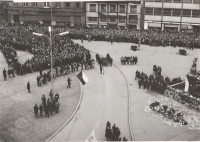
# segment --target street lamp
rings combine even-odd
[[[141,39],[141,20],[142,12],[142,8],[143,6],[147,6],[151,4],[147,4],[143,5],[143,1],[139,4],[128,3],[130,4],[128,5],[140,5],[140,16],[138,26],[139,24],[139,29],[138,42],[138,48],[139,50]],[[145,13],[144,12],[144,14],[145,14]]]
[[[52,47],[52,40],[57,36],[64,36],[70,33],[67,31],[68,32],[64,32],[54,35],[52,38],[51,31],[51,25],[50,27],[49,25],[48,30],[50,34],[50,37],[49,37],[46,35],[40,34],[42,33],[37,33],[33,32],[32,34],[39,37],[46,37],[50,42],[50,46],[51,54],[50,52],[51,60],[51,77],[52,87],[51,85],[52,91],[52,95],[53,93],[53,62]]]

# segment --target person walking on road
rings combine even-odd
[[[4,81],[6,81],[7,73],[7,71],[5,69],[5,67],[3,71]]]
[[[68,83],[67,88],[71,88],[70,85],[71,87],[71,82],[72,80],[68,77],[67,81]]]
[[[28,93],[30,93],[30,83],[28,81],[27,85]]]

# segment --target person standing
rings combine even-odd
[[[43,105],[41,103],[39,107],[40,112],[40,116],[44,116],[42,115],[43,109]]]
[[[38,115],[38,109],[39,109],[36,103],[34,107],[35,119]]]
[[[41,96],[42,103],[45,108],[46,105],[46,99],[44,95],[44,93],[42,97]]]
[[[53,93],[51,88],[49,95],[51,99],[52,102],[53,99]]]
[[[28,81],[27,85],[28,93],[30,93],[30,83]]]
[[[6,75],[7,71],[6,72],[5,67],[3,71],[4,81],[6,81],[7,73]]]
[[[67,88],[72,88],[70,87],[71,85],[71,80],[68,76],[67,82],[68,82]]]
[[[101,64],[100,66],[100,74],[102,74],[102,73],[103,68]]]
[[[110,128],[111,123],[109,121],[106,123],[106,129],[107,127]]]

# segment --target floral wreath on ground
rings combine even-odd
[[[186,127],[189,129],[196,130],[200,130],[200,114],[191,110],[186,109],[182,107],[176,102],[175,102],[170,99],[163,96],[164,97],[156,97],[149,99],[148,104],[149,102],[149,106],[145,107],[145,111],[155,115],[160,118],[163,122],[173,127],[185,126]]]

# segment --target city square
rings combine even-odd
[[[199,45],[200,45],[199,39],[200,35],[198,31],[188,32],[189,31],[180,32],[181,28],[161,31],[163,27],[160,29],[132,29],[126,28],[102,27],[98,27],[74,25],[68,26],[62,25],[58,26],[47,23],[41,24],[34,22],[24,22],[23,24],[13,23],[9,23],[2,13],[1,20],[0,48],[2,52],[0,58],[2,74],[0,77],[0,96],[1,100],[0,107],[0,141],[5,142],[21,141],[19,142],[36,141],[56,142],[63,141],[200,141],[200,126],[199,75],[200,64],[198,59],[200,55]],[[195,77],[193,80],[188,77]],[[182,55],[181,51],[186,52]],[[166,111],[163,107],[167,107]]]

